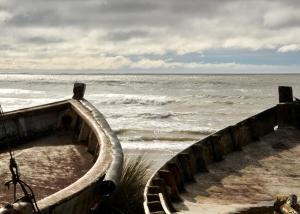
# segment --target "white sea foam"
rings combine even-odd
[[[192,144],[192,142],[188,143],[189,142],[180,143],[176,143],[168,141],[164,142],[158,141],[153,141],[152,143],[136,142],[129,142],[123,141],[122,144],[122,148],[125,150],[148,150],[167,151],[180,151],[186,148],[190,145]]]
[[[179,101],[175,98],[164,96],[146,95],[126,94],[93,94],[88,96],[89,99],[96,100],[100,104],[116,105],[119,104],[130,104],[149,105],[166,105],[172,103],[178,102]]]
[[[45,94],[45,92],[43,91],[27,90],[23,89],[11,88],[0,88],[0,96],[6,95],[7,96],[17,95],[21,95],[38,94]]]
[[[1,104],[3,109],[5,112],[7,111],[18,110],[16,109],[26,108],[39,105],[45,104],[57,101],[57,99],[45,98],[6,98],[0,97],[0,104]]]
[[[176,114],[172,113],[141,113],[136,116],[141,117],[147,119],[166,119],[176,116]]]
[[[201,128],[197,128],[197,131],[194,127],[194,130],[190,129],[170,129],[157,130],[155,129],[152,130],[148,129],[134,129],[127,128],[119,129],[115,130],[116,134],[121,135],[125,135],[125,136],[133,133],[137,135],[145,134],[150,135],[157,135],[162,134],[166,136],[182,135],[183,136],[191,136],[208,135],[213,133],[217,131],[218,130],[211,128],[207,127],[203,127]]]

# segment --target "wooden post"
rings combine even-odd
[[[74,83],[73,92],[73,99],[77,99],[78,100],[83,99],[86,87],[87,86],[83,83]]]
[[[279,97],[279,103],[282,103],[293,102],[293,94],[292,87],[288,86],[280,86],[278,87]]]

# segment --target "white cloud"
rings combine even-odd
[[[279,52],[283,53],[292,52],[300,51],[300,45],[298,44],[293,44],[289,45],[286,45],[279,48],[278,51]]]
[[[300,17],[299,8],[280,4],[280,5],[273,6],[263,17],[263,22],[266,27],[276,28],[289,27],[295,26],[299,25],[300,21]]]
[[[12,14],[7,11],[0,11],[0,24],[3,24],[4,22],[12,17]]]
[[[31,58],[20,56],[16,58],[9,57],[11,58],[0,58],[1,70],[24,70],[29,69],[56,70],[54,69],[61,70],[76,70],[80,69],[85,70],[91,69],[106,70],[118,69],[126,67],[130,65],[131,61],[123,56],[109,57],[79,57],[75,56],[71,57],[62,57],[58,56],[58,57],[35,58]]]

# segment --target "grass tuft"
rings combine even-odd
[[[150,168],[151,164],[145,160],[144,156],[138,156],[137,158],[130,157],[130,158],[126,157],[124,162],[122,174],[121,178],[120,183],[115,192],[111,196],[106,199],[102,201],[101,206],[102,208],[100,213],[119,214],[140,214],[144,213],[143,204],[144,199],[143,194],[146,183],[150,176]]]

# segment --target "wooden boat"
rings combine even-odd
[[[5,113],[1,116],[0,131],[0,178],[1,184],[0,201],[14,201],[12,197],[12,188],[14,181],[10,182],[11,187],[9,191],[3,184],[12,178],[9,168],[10,158],[8,150],[12,150],[11,154],[18,164],[18,168],[22,181],[30,186],[33,191],[39,209],[36,213],[86,214],[101,195],[113,192],[120,179],[123,160],[123,154],[119,141],[100,112],[87,101],[83,97],[85,89],[85,85],[81,83],[74,83],[74,95],[72,99]],[[19,201],[18,203],[0,208],[0,213],[33,213],[32,203]],[[17,198],[23,194],[19,189],[16,193]],[[16,174],[16,167],[12,167]]]
[[[214,214],[229,213],[273,213],[273,205],[275,198],[279,195],[295,194],[300,196],[300,108],[300,103],[293,98],[291,87],[279,87],[279,104],[258,114],[217,132],[194,144],[178,154],[157,170],[149,180],[144,192],[144,209],[146,214],[155,213],[159,214],[168,213],[198,213],[205,214],[210,213]],[[290,212],[278,211],[278,213],[298,213]]]

